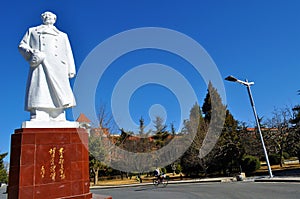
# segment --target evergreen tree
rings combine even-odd
[[[206,125],[203,117],[201,111],[200,107],[196,102],[193,107],[192,107],[190,111],[190,115],[188,120],[184,121],[184,133],[187,134],[194,134],[195,132],[195,137],[191,138],[192,139],[193,139],[192,143],[188,150],[182,156],[180,165],[182,166],[182,171],[187,175],[197,175],[202,171],[203,171],[201,164],[201,160],[199,157],[199,152],[203,142],[206,132]]]
[[[160,148],[167,144],[169,140],[167,140],[168,136],[170,135],[168,131],[166,130],[167,126],[163,123],[163,118],[162,118],[158,116],[155,117],[154,126],[155,128],[153,137],[155,140],[155,142],[156,146]]]
[[[217,121],[212,121],[211,118],[213,118],[216,120],[222,119],[221,120],[223,123],[224,121],[225,120],[220,118],[223,117],[224,117],[226,108],[222,101],[221,97],[216,88],[215,89],[210,81],[208,85],[208,90],[202,106],[202,111],[204,115],[204,119],[208,122],[213,122],[215,123]]]
[[[144,124],[144,120],[142,116],[139,121],[139,133],[141,137],[144,136],[144,131],[145,127]]]
[[[2,153],[4,154],[0,154],[0,182],[2,182],[7,183],[8,181],[8,177],[7,170],[5,168],[3,160],[7,155],[9,153]]]
[[[207,125],[208,125],[207,134],[205,138],[199,155],[202,157],[206,156],[213,148],[222,131],[226,113],[226,107],[223,103],[221,97],[218,92],[216,88],[214,88],[211,82],[208,85],[208,91],[206,96],[202,107],[202,111],[204,115],[204,119]]]
[[[298,127],[300,126],[300,105],[295,106],[292,110],[293,110],[293,117],[290,121],[291,123]]]
[[[224,125],[221,136],[220,137],[217,144],[215,146],[215,158],[213,163],[214,167],[216,170],[225,174],[228,172],[232,173],[233,172],[238,172],[236,171],[239,167],[240,169],[241,162],[244,152],[241,142],[240,137],[238,134],[238,123],[230,112],[228,109],[226,112],[226,116]]]
[[[286,148],[288,153],[292,156],[297,156],[300,160],[300,105],[296,105],[292,110],[293,111],[293,115],[291,119],[290,120],[291,125],[292,123],[292,127],[289,128],[289,133],[287,139],[287,144]]]
[[[204,140],[200,157],[202,157],[202,166],[210,173],[215,172],[219,172],[225,174],[233,168],[239,167],[243,152],[242,146],[238,134],[238,123],[230,112],[222,102],[221,96],[219,94],[216,88],[213,87],[212,83],[209,83],[208,87],[208,91],[203,103],[202,110],[206,124],[208,125],[208,131],[207,135]]]

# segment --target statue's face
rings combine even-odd
[[[45,12],[44,14],[43,12],[42,19],[44,24],[47,25],[53,25],[55,23],[56,19],[56,17],[53,13],[49,12]]]

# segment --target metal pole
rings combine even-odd
[[[265,156],[268,169],[270,178],[274,177],[273,176],[267,152],[264,142],[263,136],[261,130],[258,118],[256,111],[254,102],[251,91],[250,86],[251,85],[247,84],[247,90],[249,95],[250,101],[254,114],[257,126],[261,141],[263,148],[264,154]],[[246,82],[248,82],[247,79]]]

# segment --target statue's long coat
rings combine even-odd
[[[69,81],[69,77],[75,75],[75,66],[71,48],[67,34],[60,31],[53,26],[49,27],[45,25],[40,25],[40,26],[29,28],[19,45],[19,50],[26,60],[30,62],[31,57],[34,51],[38,51],[44,53],[45,59],[37,66],[30,68],[27,84],[25,107],[25,109],[29,111],[36,108],[66,108],[75,106],[75,99]]]

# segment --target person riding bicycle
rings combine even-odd
[[[158,168],[156,168],[154,172],[154,175],[158,180],[162,180],[160,179],[161,173],[159,168]]]
[[[154,175],[157,179],[158,180],[161,182],[162,182],[162,180],[164,177],[164,172],[163,174],[159,168],[157,168],[156,170],[155,168]]]
[[[165,174],[158,168],[156,170],[155,168],[154,174],[155,178],[153,179],[153,183],[156,188],[160,183],[161,185],[162,183],[163,187],[166,187],[168,183],[169,179],[169,177]]]

